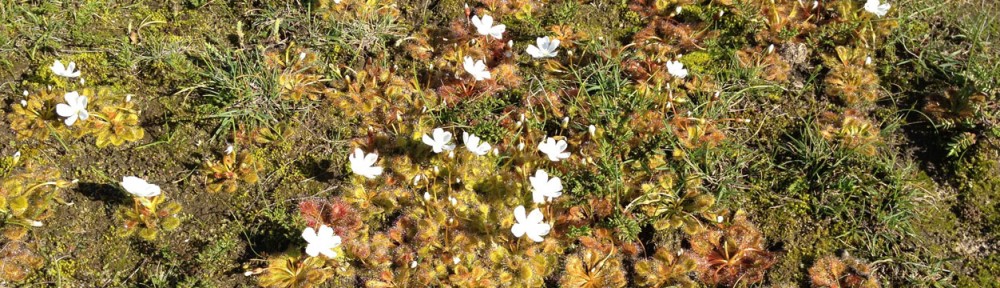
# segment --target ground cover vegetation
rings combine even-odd
[[[12,0],[0,4],[0,287],[40,287],[991,287],[1000,284],[1000,207],[998,99],[1000,93],[999,4],[990,1],[844,0],[469,0],[295,0],[40,1]]]

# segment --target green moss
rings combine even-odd
[[[694,74],[699,74],[703,75],[709,73],[709,70],[715,61],[713,61],[712,57],[709,53],[701,51],[695,52],[683,55],[683,57],[679,59],[690,72]]]

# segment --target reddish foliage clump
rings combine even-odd
[[[336,234],[346,238],[350,238],[354,231],[361,227],[360,217],[353,209],[350,205],[338,199],[328,201],[328,200],[317,199],[304,201],[299,204],[299,211],[309,227],[317,227],[323,225],[331,226],[334,229]]]

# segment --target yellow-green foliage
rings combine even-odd
[[[877,146],[880,141],[879,134],[879,128],[874,125],[859,112],[855,110],[846,110],[842,114],[838,114],[831,112],[827,112],[821,115],[817,120],[818,129],[823,138],[836,144],[845,149],[857,151],[866,155],[875,155]]]
[[[205,176],[205,180],[208,191],[214,193],[224,191],[227,193],[232,193],[236,191],[240,183],[253,184],[258,181],[258,171],[262,168],[262,164],[257,161],[255,156],[247,152],[234,153],[223,154],[221,162],[210,161],[205,163],[202,168],[202,172]]]
[[[278,72],[278,84],[280,87],[280,94],[283,99],[298,101],[304,98],[313,101],[317,100],[324,96],[327,92],[324,81],[326,81],[322,74],[322,66],[318,61],[316,53],[302,49],[294,49],[291,46],[283,51],[270,51],[266,53],[265,60],[267,65]]]
[[[152,241],[156,239],[161,231],[171,231],[177,229],[181,222],[178,217],[181,210],[181,205],[172,201],[167,203],[165,195],[160,195],[152,197],[133,197],[133,205],[130,207],[122,207],[120,214],[124,221],[125,230],[121,231],[123,236],[129,236],[138,232],[139,237],[148,241]]]
[[[677,179],[671,174],[657,176],[652,183],[646,183],[641,186],[642,194],[630,203],[628,209],[636,211],[646,217],[652,224],[654,228],[661,231],[682,228],[689,233],[696,233],[701,227],[698,218],[716,202],[714,196],[702,192],[701,179],[694,176],[689,176],[682,179]]]
[[[869,105],[879,98],[879,78],[866,62],[871,52],[861,49],[853,49],[842,46],[837,46],[835,55],[824,57],[824,63],[831,68],[824,81],[826,93],[840,101],[847,106],[852,107]]]
[[[25,97],[24,102],[11,104],[11,112],[7,117],[11,128],[17,135],[19,139],[34,139],[40,141],[48,141],[51,135],[61,139],[67,136],[73,136],[78,138],[93,134],[95,139],[95,145],[100,148],[110,145],[119,146],[125,143],[141,140],[145,134],[143,128],[139,126],[138,112],[134,107],[134,103],[127,100],[128,96],[113,95],[110,88],[83,88],[79,90],[57,89],[45,89],[29,95]],[[88,98],[88,104],[86,108],[90,115],[86,120],[80,119],[72,126],[66,126],[56,112],[56,105],[65,103],[64,96],[67,92],[75,92]]]
[[[69,187],[73,183],[61,179],[60,171],[50,168],[41,168],[32,163],[25,163],[21,166],[14,168],[0,176],[0,219],[3,236],[7,239],[15,241],[24,238],[30,227],[41,225],[53,215],[53,206],[57,203],[62,201],[59,194],[60,190]]]
[[[311,257],[301,257],[289,255],[282,255],[268,261],[269,265],[265,270],[264,274],[259,278],[259,284],[264,287],[316,287],[321,285],[333,276],[333,268],[324,267],[327,262],[321,258]]]
[[[623,269],[621,257],[612,250],[611,252],[603,252],[599,250],[588,248],[568,257],[565,262],[564,272],[559,282],[560,287],[585,288],[600,288],[605,287],[612,288],[625,287],[628,282],[625,277],[625,272]]]
[[[696,262],[680,253],[676,253],[661,246],[657,248],[655,254],[650,258],[637,261],[635,265],[636,284],[641,287],[696,287],[696,283],[687,275],[696,269]]]
[[[35,139],[41,141],[47,141],[52,134],[60,135],[66,133],[65,125],[60,122],[58,116],[55,111],[57,104],[62,103],[62,95],[56,91],[51,91],[46,89],[30,95],[24,99],[24,102],[12,103],[10,106],[11,112],[6,114],[10,129],[16,133],[18,139]]]

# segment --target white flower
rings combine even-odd
[[[681,78],[685,78],[688,74],[688,70],[684,68],[683,63],[676,61],[668,61],[665,63],[669,74],[675,77]]]
[[[484,15],[481,19],[479,16],[472,16],[471,23],[476,27],[478,34],[483,35],[489,35],[497,39],[502,39],[502,35],[505,31],[506,26],[502,24],[493,26],[494,21],[493,17],[488,15]]]
[[[378,154],[374,153],[365,154],[360,148],[356,148],[353,154],[349,156],[350,165],[352,172],[370,179],[373,179],[377,176],[382,174],[384,168],[376,166],[373,166],[377,161]]]
[[[234,150],[233,144],[232,146],[230,143],[224,151],[225,154],[232,154]]]
[[[20,104],[24,107],[25,107],[29,104],[28,103],[27,101],[22,99],[21,101],[20,99]]]
[[[426,191],[423,195],[424,200],[426,201],[430,201],[431,197],[431,195],[427,192]]]
[[[464,56],[463,67],[467,73],[471,74],[475,79],[476,81],[480,81],[491,78],[491,74],[483,60],[475,60],[475,63],[472,58],[468,56]]]
[[[452,133],[445,131],[441,128],[437,128],[432,131],[432,137],[424,134],[422,138],[422,142],[432,147],[432,150],[436,153],[440,153],[443,151],[450,151],[455,148],[455,144],[450,144],[452,137]]]
[[[152,184],[140,178],[132,176],[125,176],[120,184],[128,193],[129,193],[137,197],[153,197],[157,196],[161,194],[161,189],[158,185]]]
[[[452,259],[454,264],[457,265],[461,262],[461,259],[458,257],[453,257],[453,259]]]
[[[865,3],[864,8],[865,10],[878,16],[881,17],[886,15],[891,6],[889,3],[883,3],[879,0],[869,0]]]
[[[526,216],[524,206],[517,206],[514,211],[514,215],[516,222],[511,228],[511,231],[515,237],[519,238],[525,235],[532,240],[536,242],[541,242],[545,239],[541,237],[548,234],[551,228],[549,224],[543,222],[543,216],[540,210],[536,208],[533,210]]]
[[[69,92],[64,95],[65,104],[61,103],[56,105],[56,111],[59,116],[66,117],[64,122],[67,126],[71,126],[78,120],[86,120],[90,116],[86,109],[88,102],[87,97],[82,95],[75,91],[72,92]]]
[[[334,231],[330,226],[322,225],[318,232],[311,227],[307,227],[302,233],[302,237],[306,240],[308,244],[305,250],[308,255],[312,257],[315,257],[321,254],[327,257],[332,258],[336,257],[336,253],[333,249],[339,246],[342,242],[341,237],[335,235]]]
[[[75,62],[70,62],[68,66],[64,66],[59,60],[56,60],[50,68],[54,74],[64,77],[71,78],[79,77],[81,73],[80,71],[76,69],[76,65]]]
[[[538,145],[538,150],[546,155],[552,161],[559,161],[570,157],[570,152],[564,152],[568,146],[565,140],[561,140],[557,141],[550,137],[543,142]]]
[[[463,132],[463,141],[468,151],[469,151],[478,156],[482,156],[487,154],[492,149],[491,145],[485,142],[482,142],[480,138],[473,134],[468,134],[467,132]]]
[[[556,51],[560,44],[560,40],[556,39],[551,39],[547,37],[540,37],[535,40],[537,45],[529,45],[526,52],[534,58],[541,58],[554,57],[558,55],[558,51]]]
[[[534,176],[529,178],[532,188],[532,198],[535,203],[545,203],[546,201],[550,201],[554,198],[558,197],[562,194],[563,186],[559,177],[554,177],[550,179],[546,171],[540,169],[536,171]]]

